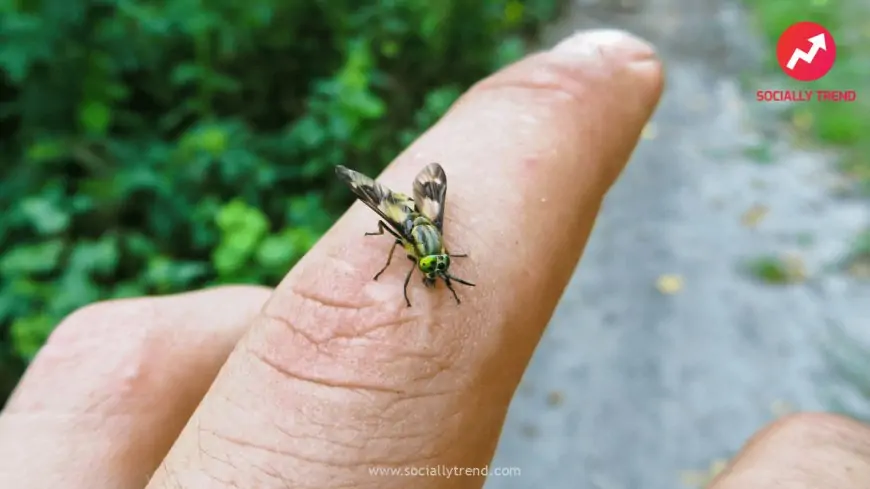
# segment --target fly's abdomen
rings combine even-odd
[[[420,256],[428,256],[442,253],[442,238],[438,229],[433,224],[421,224],[413,227],[411,231],[411,235],[414,241],[415,246]]]

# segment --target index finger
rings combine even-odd
[[[226,365],[149,487],[198,487],[215,481],[247,487],[282,487],[297,481],[313,487],[401,486],[410,480],[376,478],[371,467],[445,466],[482,467],[490,461],[510,398],[530,356],[580,256],[603,196],[629,157],[661,91],[661,70],[650,46],[624,34],[607,31],[576,35],[552,50],[525,59],[476,85],[452,107],[447,115],[395,160],[378,180],[394,189],[407,192],[414,177],[428,162],[441,162],[449,179],[445,236],[449,249],[470,255],[450,269],[478,286],[464,289],[460,306],[444,288],[428,289],[415,280],[409,288],[413,307],[407,308],[401,294],[405,267],[389,268],[377,282],[371,278],[381,267],[392,240],[362,236],[376,227],[376,215],[359,203],[352,207],[287,276]],[[413,481],[418,488],[482,482],[476,478],[451,480],[423,479]]]

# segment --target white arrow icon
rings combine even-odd
[[[798,61],[802,60],[810,64],[812,63],[819,50],[826,50],[825,35],[826,34],[822,33],[807,39],[812,45],[808,53],[800,49],[795,49],[787,65],[788,70],[793,70]]]

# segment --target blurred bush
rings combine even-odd
[[[334,179],[333,166],[342,163],[374,175],[449,106],[465,88],[493,70],[523,54],[525,41],[556,13],[558,0],[385,0],[378,2],[278,0],[167,0],[163,2],[136,2],[129,0],[0,0],[0,209],[0,380],[6,392],[61,318],[82,305],[103,299],[169,293],[220,283],[257,283],[274,285],[352,200]]]

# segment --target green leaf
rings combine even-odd
[[[107,236],[95,241],[79,241],[73,249],[67,267],[86,272],[106,275],[112,273],[115,269],[119,260],[119,253],[117,240],[112,236]]]
[[[188,286],[190,283],[206,275],[209,271],[209,267],[206,263],[183,261],[176,261],[164,256],[153,257],[149,262],[145,277],[148,283],[162,293],[181,290]]]
[[[37,142],[31,145],[27,148],[26,157],[29,160],[39,163],[54,160],[63,156],[67,153],[67,149],[66,145],[63,141],[50,139]]]
[[[66,230],[70,222],[70,215],[66,212],[57,206],[51,200],[39,196],[27,198],[19,204],[21,211],[24,215],[33,225],[39,234],[46,235],[58,233]]]
[[[68,315],[77,309],[96,301],[100,300],[101,294],[99,287],[92,281],[88,273],[82,269],[72,268],[68,268],[59,281],[52,297],[50,310],[55,316],[62,317]]]
[[[79,114],[79,122],[88,134],[99,136],[104,136],[111,120],[111,108],[102,102],[92,101],[88,101],[82,107]]]
[[[220,275],[231,275],[242,269],[256,250],[259,243],[265,236],[268,231],[269,223],[264,214],[259,210],[238,199],[223,206],[217,215],[216,222],[222,234],[221,241],[214,253],[212,258],[216,269]]]
[[[195,151],[203,151],[214,156],[219,156],[228,149],[229,136],[225,128],[211,125],[199,128],[187,134],[182,141],[182,148]]]
[[[111,299],[132,298],[142,296],[146,294],[145,288],[136,282],[126,282],[124,283],[119,283],[115,285],[114,289],[109,297]]]
[[[285,269],[296,259],[299,251],[292,239],[288,239],[286,230],[284,234],[269,236],[262,241],[257,251],[256,258],[259,265],[268,269],[276,268]]]
[[[10,331],[14,348],[17,353],[28,359],[32,359],[46,341],[55,326],[55,321],[49,316],[45,314],[34,314],[36,315],[22,317],[17,319],[12,323]]]
[[[61,255],[65,248],[65,243],[59,239],[55,239],[36,244],[22,245],[13,248],[0,258],[0,274],[7,276],[41,273],[53,271],[58,266]]]

